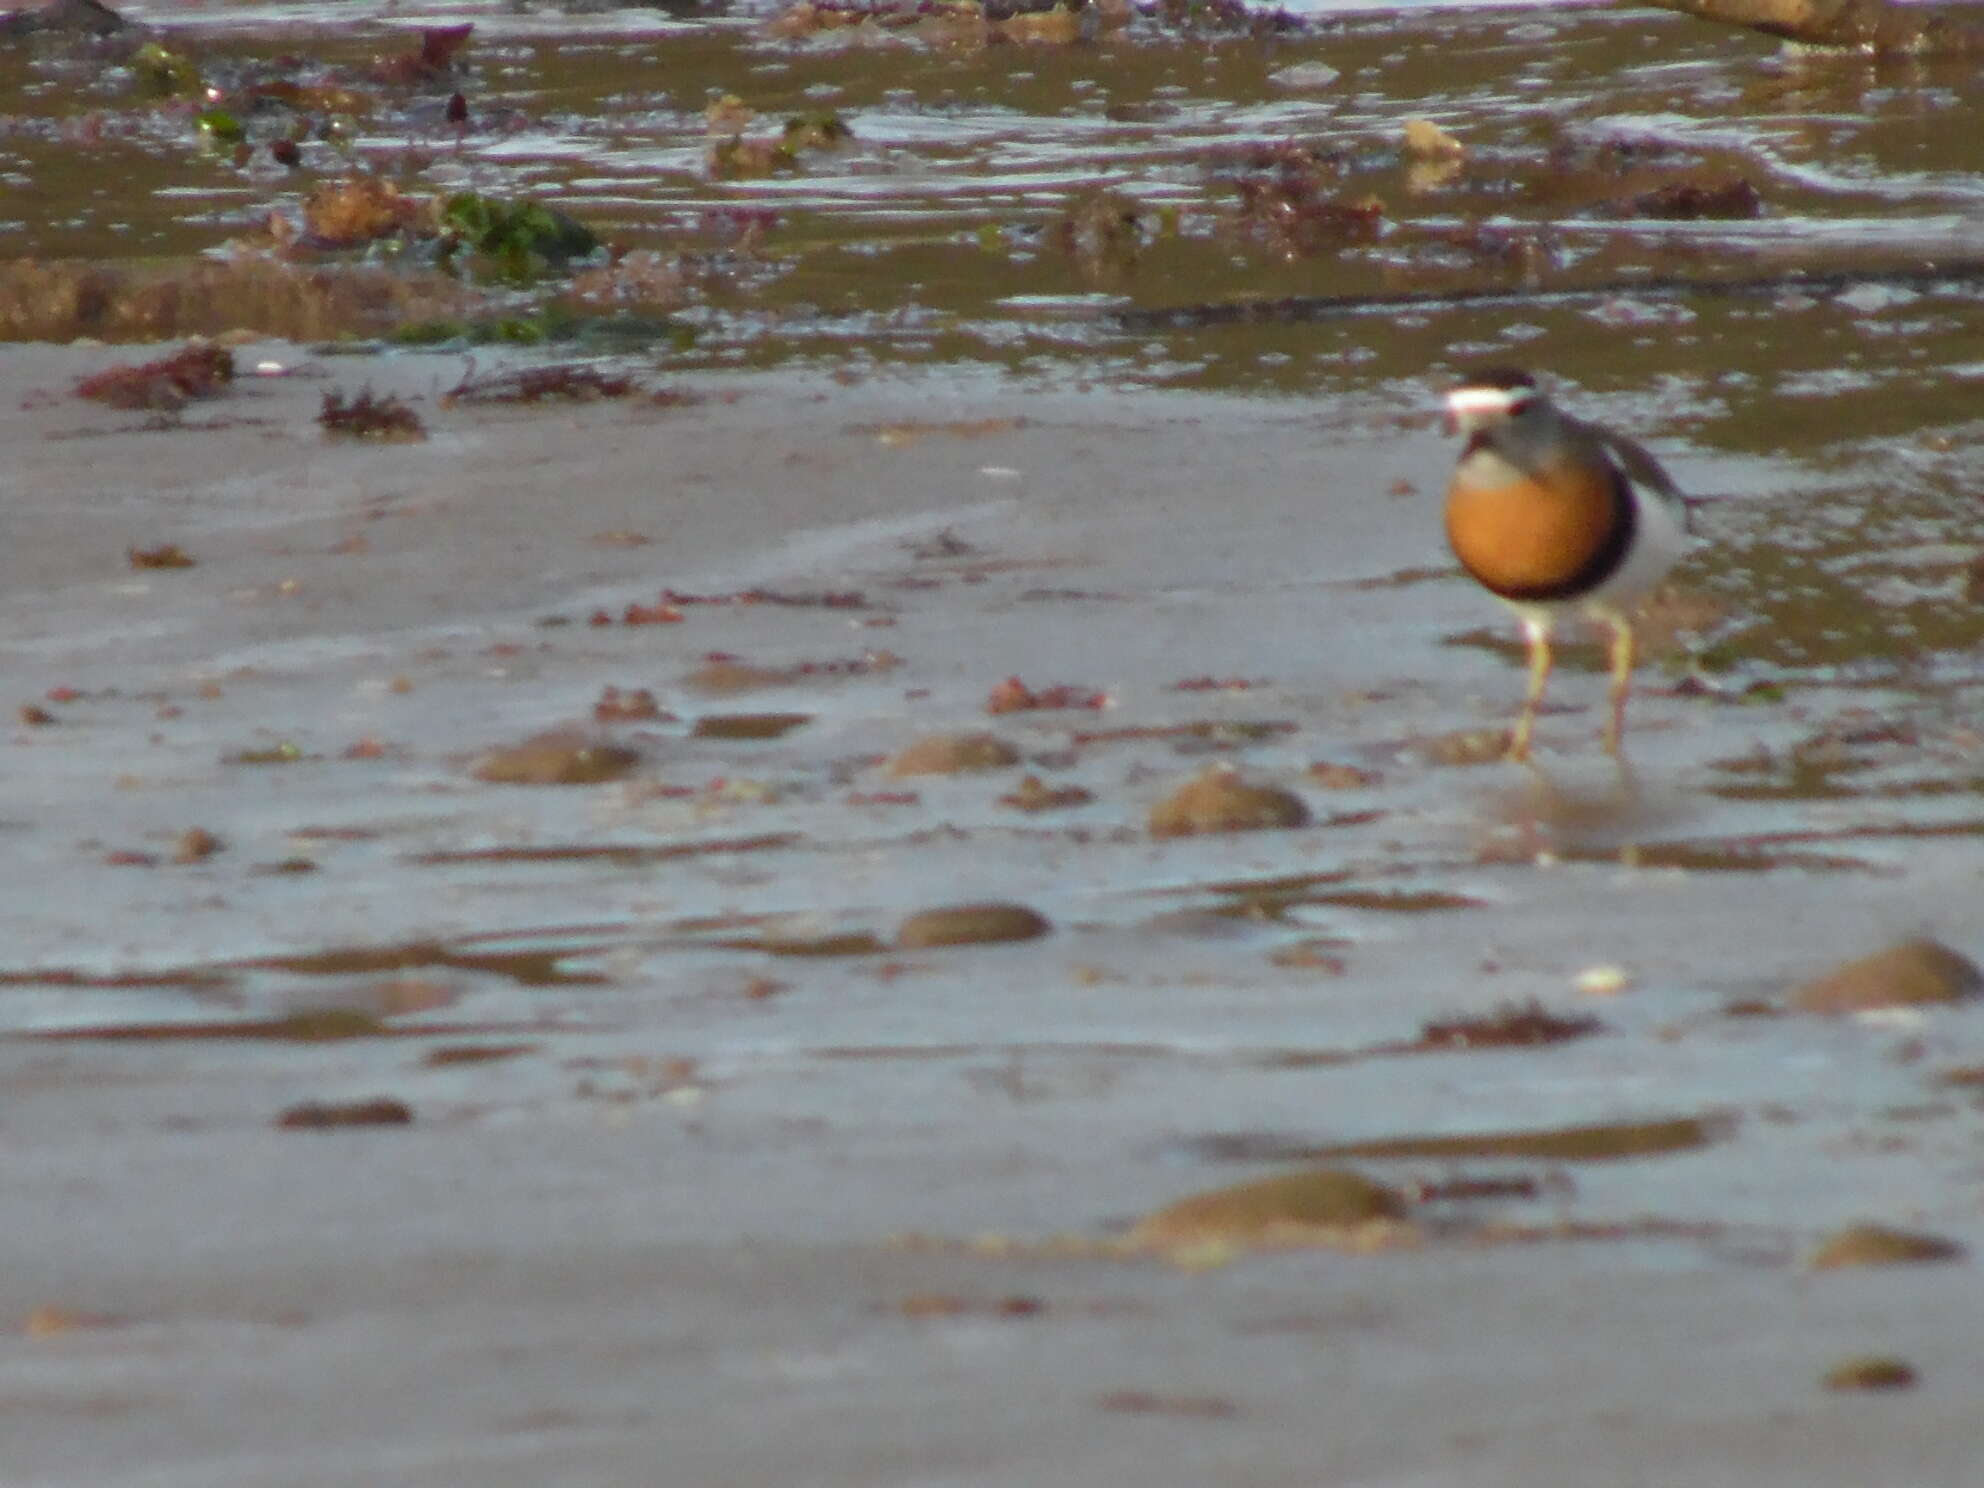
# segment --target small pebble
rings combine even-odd
[[[558,730],[534,736],[517,744],[493,749],[479,756],[470,770],[476,779],[489,783],[524,785],[576,785],[595,784],[619,779],[634,770],[642,760],[638,749],[601,740],[573,730]]]
[[[1974,997],[1984,985],[1984,975],[1970,959],[1933,939],[1919,937],[1847,963],[1792,990],[1789,1005],[1800,1011],[1840,1014],[1919,1005],[1949,1003]]]
[[[1347,1228],[1379,1221],[1401,1221],[1408,1208],[1399,1192],[1345,1169],[1316,1169],[1238,1184],[1189,1196],[1145,1216],[1130,1233],[1133,1242],[1156,1245],[1190,1245],[1208,1243],[1260,1243],[1280,1233],[1320,1228]]]
[[[1151,808],[1148,829],[1157,837],[1301,827],[1310,824],[1310,814],[1300,798],[1281,788],[1244,782],[1230,766],[1214,765],[1192,777]]]
[[[1614,964],[1599,964],[1585,968],[1576,975],[1574,982],[1577,991],[1588,996],[1616,996],[1632,985],[1631,975],[1624,967]]]
[[[966,732],[928,735],[914,741],[892,758],[887,767],[889,775],[899,778],[924,775],[967,773],[1003,768],[1016,764],[1020,757],[1016,748],[994,734],[983,732]]]
[[[222,845],[220,838],[203,828],[193,827],[181,833],[176,840],[172,861],[183,865],[202,861],[221,849]]]
[[[1826,1238],[1807,1259],[1809,1269],[1826,1270],[1853,1267],[1954,1261],[1965,1256],[1962,1245],[1940,1236],[1867,1223],[1850,1226]]]
[[[276,1126],[287,1129],[326,1129],[338,1127],[381,1125],[407,1125],[413,1121],[413,1112],[404,1102],[387,1097],[338,1103],[307,1102],[287,1108],[277,1117]]]
[[[1052,929],[1049,921],[1037,912],[1020,904],[989,902],[933,908],[910,915],[901,923],[895,940],[902,949],[922,949],[943,946],[1023,941],[1040,937]]]
[[[1865,1356],[1844,1361],[1827,1371],[1823,1379],[1824,1388],[1836,1391],[1880,1391],[1912,1388],[1917,1382],[1916,1372],[1905,1360],[1887,1356]]]

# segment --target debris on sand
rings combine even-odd
[[[385,442],[419,442],[427,437],[423,423],[411,407],[394,394],[376,395],[368,388],[349,398],[337,391],[325,393],[318,421],[328,436],[373,439]]]
[[[236,367],[231,351],[197,340],[176,353],[141,364],[119,364],[82,379],[74,386],[75,395],[117,408],[150,411],[175,411],[192,399],[217,396],[233,382]]]

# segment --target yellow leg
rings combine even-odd
[[[1629,620],[1622,618],[1612,621],[1610,701],[1611,713],[1604,746],[1611,755],[1623,757],[1623,739],[1625,712],[1636,654],[1635,634]]]
[[[1536,713],[1544,693],[1553,663],[1550,626],[1539,620],[1524,620],[1523,627],[1528,646],[1529,665],[1527,690],[1523,710],[1513,733],[1507,757],[1512,761],[1526,761],[1529,757]]]

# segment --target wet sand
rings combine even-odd
[[[1429,763],[1424,740],[1505,722],[1521,678],[1509,655],[1448,640],[1503,623],[1440,550],[1435,507],[1452,451],[1413,405],[1058,391],[948,378],[705,377],[691,406],[443,409],[454,359],[329,360],[254,346],[298,375],[245,381],[166,429],[65,396],[115,352],[14,348],[0,373],[10,539],[0,557],[0,627],[10,698],[55,720],[10,723],[1,841],[10,849],[0,1159],[14,1219],[0,1244],[7,1483],[1310,1484],[1969,1484],[1976,1474],[1971,1263],[1812,1273],[1801,1260],[1824,1233],[1863,1218],[1980,1242],[1977,1099],[1939,1077],[1984,1065],[1979,1013],[1728,1017],[1841,960],[1925,930],[1977,956],[1975,790],[1962,706],[1903,676],[1737,706],[1643,677],[1630,788],[1596,749],[1602,679],[1574,652],[1541,726],[1543,770]],[[1712,1117],[1715,1141],[1662,1158],[1362,1161],[1389,1184],[1527,1179],[1535,1197],[1424,1206],[1425,1242],[1374,1256],[1314,1248],[1199,1267],[1054,1249],[1055,1236],[1100,1240],[1173,1198],[1287,1167],[1243,1158],[1293,1146],[1682,1117]],[[475,780],[478,752],[591,718],[605,687],[650,689],[667,717],[600,727],[644,756],[626,780],[531,788]],[[1728,761],[1888,715],[1916,725],[1866,778],[1924,788],[1730,794]],[[1215,760],[1302,795],[1317,824],[1295,830],[1154,841],[1143,824],[1164,791]],[[1055,928],[1027,943],[810,957],[751,947],[893,931],[913,910],[986,898],[1028,904]],[[1399,1054],[1425,1024],[1532,1000],[1606,1030],[1560,1046]],[[313,420],[326,389],[411,395],[433,436],[414,446],[327,443]],[[894,779],[880,762],[922,733],[986,727],[1025,760],[988,774]],[[1800,471],[1676,451],[1682,478],[1765,505],[1798,487]],[[1009,676],[1107,693],[1109,707],[985,715],[987,692]],[[404,1101],[411,1124],[310,1131],[275,1124],[299,1102]],[[1905,1357],[1918,1386],[1857,1396],[1822,1389],[1826,1369],[1867,1352]],[[715,652],[787,674],[776,686],[717,696],[686,682]],[[696,736],[708,714],[809,714],[780,739]],[[1094,801],[1035,815],[1000,805],[1028,770]],[[281,1039],[272,1020],[330,1009],[368,1037]],[[125,552],[166,542],[196,566],[137,570]],[[681,593],[669,623],[591,625]],[[1311,765],[1373,771],[1362,788],[1328,789]],[[1586,1237],[1489,1243],[1496,1223]],[[1623,991],[1580,993],[1579,974],[1614,966]],[[220,849],[172,861],[195,826]]]

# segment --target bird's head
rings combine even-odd
[[[1447,422],[1450,433],[1471,435],[1478,431],[1516,419],[1528,409],[1541,404],[1542,396],[1532,375],[1519,369],[1497,368],[1478,373],[1451,389],[1446,396]]]

